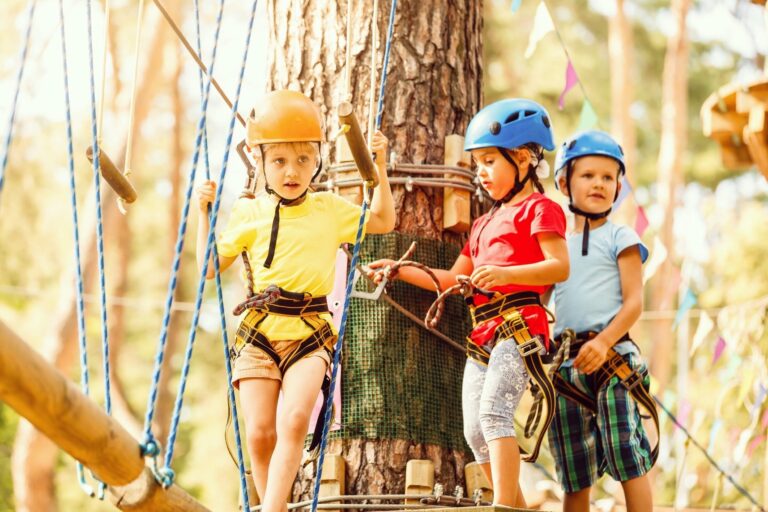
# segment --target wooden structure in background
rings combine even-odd
[[[711,95],[704,103],[701,109],[702,128],[704,135],[718,142],[721,148],[723,163],[728,169],[743,169],[755,165],[768,180],[768,78],[747,84],[727,84]]]
[[[140,511],[180,511],[200,512],[208,510],[176,485],[165,490],[158,484],[147,467],[138,442],[118,423],[81,392],[78,388],[4,324],[0,321],[0,398],[61,448],[88,468],[102,481],[108,485],[113,504],[121,510]]]

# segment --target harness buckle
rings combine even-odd
[[[639,385],[643,383],[643,377],[637,371],[633,370],[626,378],[621,380],[621,384],[627,389],[627,391],[631,392]]]
[[[535,336],[528,340],[523,343],[518,344],[517,347],[520,354],[522,358],[528,357],[539,352],[544,348],[537,336]]]

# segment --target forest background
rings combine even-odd
[[[672,173],[659,172],[665,127],[662,84],[669,42],[675,33],[675,10],[686,2],[649,0],[603,1],[564,0],[547,4],[558,32],[545,35],[527,60],[524,55],[540,1],[485,0],[483,11],[485,104],[510,95],[534,98],[551,110],[558,142],[575,130],[592,108],[597,126],[636,139],[630,179],[633,190],[618,211],[618,219],[638,226],[638,215],[647,219],[642,239],[655,251],[669,256],[648,282],[646,308],[637,336],[658,377],[655,390],[716,460],[754,495],[764,500],[768,421],[765,402],[768,385],[766,319],[768,288],[768,184],[756,169],[725,170],[716,144],[702,136],[699,109],[705,98],[725,83],[764,77],[768,38],[762,7],[741,0],[705,0],[687,6],[685,105],[677,105],[685,120]],[[199,107],[198,70],[168,31],[163,31],[155,9],[148,1],[140,59],[139,92],[132,178],[142,197],[123,217],[110,198],[105,210],[115,415],[139,437]],[[72,238],[57,1],[38,2],[0,206],[0,317],[77,380],[76,351],[58,348],[71,327],[62,320],[73,303]],[[224,448],[225,383],[214,298],[207,294],[175,462],[179,484],[214,510],[233,510],[238,496],[236,472]],[[663,448],[654,485],[657,503],[709,506],[716,492],[719,504],[747,508],[749,503],[690,446],[668,419],[663,420]],[[112,0],[103,129],[105,149],[115,159],[123,159],[133,74],[136,1]],[[83,225],[92,227],[92,173],[83,154],[91,139],[85,0],[66,2],[69,76],[73,112],[78,195]],[[0,4],[0,18],[6,21],[0,48],[0,119],[6,120],[11,109],[26,20],[26,1],[6,0]],[[248,5],[232,2],[226,9],[216,77],[227,92],[235,89]],[[181,302],[172,322],[169,367],[178,371],[195,287],[194,243],[186,243],[177,298]],[[60,510],[112,510],[87,498],[78,488],[72,459],[61,454],[55,458],[53,486],[40,488]],[[0,510],[15,510],[11,458],[15,442],[26,435],[15,413],[0,403]],[[240,105],[250,105],[263,89],[266,32],[260,5]],[[100,383],[100,321],[97,287],[91,286],[86,305],[92,383]],[[218,170],[229,113],[219,98],[212,95],[208,123],[211,168]],[[245,173],[233,155],[224,211],[239,192]],[[104,20],[102,3],[94,4],[94,40],[98,81]],[[202,41],[211,42],[215,3],[201,2]],[[172,9],[187,35],[194,34],[193,10],[176,3]],[[558,109],[569,61],[580,79]],[[167,419],[176,377],[171,377],[157,416]],[[225,301],[232,305],[242,292],[234,274],[227,281]],[[606,482],[601,494],[608,497],[617,489]],[[94,399],[101,401],[101,386],[92,385]],[[35,471],[35,451],[24,470]],[[617,5],[622,6],[627,18],[617,17]],[[91,234],[82,234],[84,252]],[[562,200],[549,182],[548,193]],[[671,189],[672,207],[664,208]]]

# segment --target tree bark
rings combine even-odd
[[[658,163],[658,200],[664,211],[664,218],[659,238],[670,253],[654,279],[651,304],[653,310],[670,309],[679,282],[674,276],[675,270],[672,263],[674,259],[674,210],[676,206],[678,189],[684,184],[683,167],[687,141],[687,86],[689,50],[686,27],[687,14],[690,7],[690,0],[673,0],[671,6],[675,22],[674,29],[668,40],[663,73],[662,109],[660,149]],[[672,318],[653,321],[653,346],[649,367],[660,385],[658,393],[662,393],[670,379],[673,349]]]
[[[636,130],[630,111],[634,96],[634,78],[633,74],[634,66],[633,38],[632,27],[628,22],[624,10],[624,0],[616,0],[615,10],[609,19],[609,51],[611,66],[611,96],[612,132],[622,146],[625,158],[627,177],[631,183],[634,183],[633,177],[636,160]]]
[[[18,512],[57,511],[55,500],[54,469],[58,448],[26,421],[21,420],[18,426],[12,458],[12,469],[15,499]],[[51,316],[50,332],[40,345],[43,356],[63,373],[69,374],[77,353],[77,333],[76,302],[73,270],[71,276],[62,288],[62,298],[58,303],[62,306]],[[96,257],[94,204],[90,201],[85,207],[86,214],[81,222],[80,229],[82,248],[82,267],[85,291],[91,288],[96,270]],[[140,83],[136,105],[135,121],[137,128],[149,114],[150,100],[155,94],[159,73],[148,72],[140,74],[144,80]],[[149,11],[151,19],[150,24],[156,27],[152,42],[144,48],[148,70],[160,69],[164,52],[159,51],[168,35],[168,29],[158,23],[158,17],[153,11]],[[102,199],[104,219],[104,231],[108,241],[105,245],[109,247],[116,232],[115,221],[116,216],[115,195],[107,185],[102,184]],[[119,151],[121,162],[124,158],[125,147]],[[92,191],[87,197],[93,198]]]
[[[384,99],[382,128],[399,163],[443,164],[444,137],[453,133],[463,134],[469,121],[480,106],[482,78],[481,54],[482,2],[477,0],[446,2],[442,0],[402,0],[398,2]],[[373,2],[352,2],[351,18],[347,19],[347,3],[333,0],[269,0],[267,9],[271,40],[268,51],[268,90],[284,88],[298,89],[312,98],[320,107],[326,119],[325,135],[330,136],[338,130],[336,108],[342,99],[350,98],[365,133],[370,115],[369,98],[371,85],[372,25]],[[463,482],[463,468],[468,455],[463,450],[419,443],[412,439],[341,439],[333,442],[328,450],[343,454],[347,464],[347,492],[356,494],[401,493],[404,489],[405,465],[409,458],[431,458],[436,466],[436,479],[452,491],[455,485]],[[399,186],[392,186],[398,218],[395,230],[401,234],[458,243],[463,241],[461,235],[442,231],[443,189],[414,186],[412,193]],[[373,84],[378,94],[389,17],[390,1],[379,2],[376,80]],[[294,487],[294,500],[310,496],[315,465],[307,465]],[[348,92],[345,80],[347,23],[352,25],[350,45],[350,82]],[[378,336],[385,339],[394,334],[384,326]],[[324,157],[333,157],[334,150],[329,143],[324,150]],[[422,396],[418,400],[448,400],[445,396],[438,397]]]

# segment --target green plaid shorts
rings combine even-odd
[[[597,393],[597,414],[579,404],[560,395],[557,396],[555,415],[548,433],[550,446],[555,462],[559,480],[566,493],[573,493],[592,486],[606,472],[617,481],[623,482],[646,474],[651,468],[651,446],[643,428],[639,409],[635,401],[615,375]],[[590,397],[596,397],[593,375],[587,375],[571,367],[559,369],[560,376]],[[623,356],[631,368],[641,373],[644,377],[643,385],[647,388],[650,381],[645,363],[639,354],[628,354]]]

